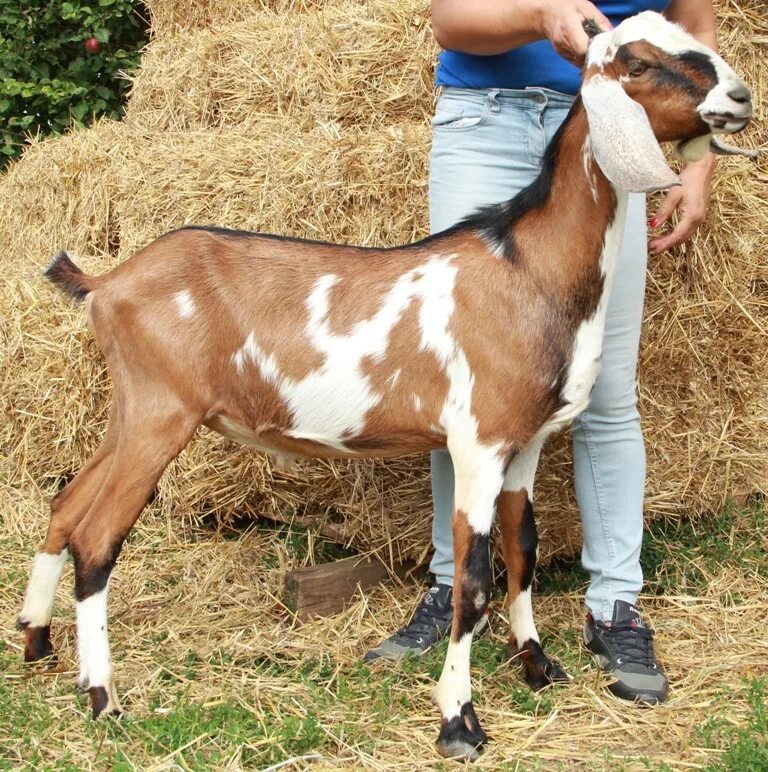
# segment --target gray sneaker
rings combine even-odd
[[[368,651],[364,656],[364,661],[374,661],[379,659],[398,660],[408,655],[422,655],[433,647],[450,632],[453,618],[452,587],[444,584],[435,584],[429,590],[408,624],[378,646]],[[475,633],[481,632],[487,624],[488,617],[486,612],[475,627]]]
[[[634,605],[618,599],[614,604],[612,620],[610,627],[588,615],[584,630],[585,646],[591,651],[602,670],[617,679],[607,687],[615,696],[627,700],[649,704],[665,702],[668,694],[668,682],[655,657],[653,646],[653,630],[644,626],[640,613]]]

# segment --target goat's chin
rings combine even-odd
[[[691,139],[679,141],[675,145],[675,153],[677,157],[686,162],[701,160],[708,150],[717,155],[739,155],[753,158],[759,156],[759,150],[743,149],[723,142],[711,132]]]
[[[680,141],[675,144],[675,152],[678,157],[684,161],[688,162],[701,160],[706,155],[713,137],[712,133],[708,133],[689,139]]]

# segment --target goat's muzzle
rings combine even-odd
[[[699,106],[698,111],[701,118],[710,128],[714,132],[731,134],[736,133],[744,129],[753,116],[753,109],[750,92],[740,80],[732,83],[721,83],[711,90],[704,102]]]

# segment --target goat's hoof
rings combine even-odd
[[[117,699],[114,686],[110,685],[109,687],[100,686],[88,688],[92,709],[92,716],[94,720],[104,717],[119,717],[124,713]]]
[[[547,665],[539,672],[532,673],[526,670],[525,678],[527,683],[533,691],[539,691],[555,683],[562,683],[571,681],[569,676],[557,662],[549,660]]]
[[[488,737],[480,725],[471,702],[463,704],[459,715],[448,720],[444,720],[437,741],[437,750],[444,757],[474,761],[478,759],[483,751],[483,747],[488,741]]]
[[[31,626],[27,623],[18,619],[16,625],[23,630],[25,642],[24,653],[24,661],[28,663],[35,663],[43,660],[47,660],[46,667],[53,667],[57,664],[53,656],[53,649],[50,638],[50,626]]]
[[[532,690],[538,691],[555,683],[570,682],[569,676],[559,664],[547,656],[538,642],[533,640],[528,640],[522,646],[519,653],[524,666],[524,678]]]

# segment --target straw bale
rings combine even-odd
[[[80,309],[71,306],[40,279],[40,268],[62,246],[78,253],[84,270],[105,271],[162,232],[186,222],[209,223],[361,244],[392,244],[411,240],[426,233],[428,125],[406,106],[388,69],[369,98],[386,102],[386,94],[396,94],[395,107],[372,103],[371,114],[332,95],[368,78],[352,69],[337,80],[325,74],[345,70],[332,56],[355,50],[347,37],[339,48],[323,47],[316,10],[294,13],[303,40],[288,58],[299,68],[301,46],[317,45],[317,56],[305,63],[289,104],[305,107],[278,110],[266,90],[248,89],[243,80],[247,68],[235,53],[253,43],[258,30],[277,35],[276,15],[268,8],[255,8],[240,20],[172,36],[182,68],[175,69],[160,33],[146,57],[126,123],[109,123],[34,145],[0,180],[0,237],[5,246],[0,298],[8,312],[1,323],[4,355],[0,449],[8,462],[2,484],[51,491],[62,477],[76,470],[92,450],[104,426],[110,384]],[[718,507],[729,492],[765,488],[768,477],[768,261],[766,257],[766,160],[728,159],[718,171],[709,224],[686,249],[651,261],[641,367],[641,405],[649,457],[648,512],[672,516]],[[389,558],[422,556],[429,548],[429,487],[425,458],[353,463],[308,462],[291,472],[273,472],[264,457],[203,431],[163,479],[157,506],[186,517],[311,514],[343,527],[350,543]],[[537,507],[542,516],[545,554],[575,551],[579,542],[566,437],[550,448],[537,481]],[[724,54],[747,76],[761,115],[768,87],[759,62],[768,36],[755,2],[721,9]],[[370,50],[408,66],[430,68],[421,53],[408,65],[402,48],[411,0],[393,6],[389,44],[381,26],[371,24]],[[767,130],[759,122],[737,141],[753,146],[768,142]],[[268,72],[280,94],[290,87],[287,72],[276,67]],[[224,46],[229,36],[239,41],[231,57],[215,55],[217,38]],[[420,86],[413,102],[427,109],[430,92]],[[353,15],[353,2],[326,5],[330,19],[336,8]],[[205,81],[217,83],[200,101],[193,90]],[[371,74],[376,65],[364,62],[359,72]],[[372,14],[385,14],[382,4],[371,3]],[[277,61],[279,48],[262,49]],[[331,96],[318,98],[324,82]],[[185,67],[195,76],[184,81]]]
[[[378,126],[425,119],[432,102],[432,66],[435,51],[424,0],[403,0],[398,3],[379,0],[363,4],[346,0],[299,13],[257,12],[226,26],[156,38],[147,48],[141,70],[134,82],[126,119],[146,129],[182,130],[215,127],[251,127],[266,115],[301,117],[308,122],[333,120],[345,125]]]

